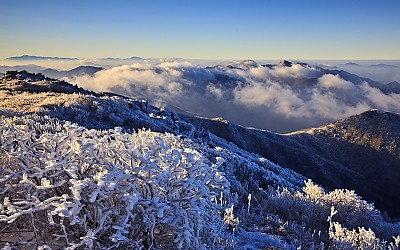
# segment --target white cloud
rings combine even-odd
[[[391,94],[387,95],[383,93],[383,92],[376,88],[373,88],[364,83],[360,88],[363,92],[363,94],[367,100],[371,103],[372,108],[376,108],[396,112],[400,112],[400,94]]]
[[[248,86],[236,88],[234,91],[235,102],[236,101],[245,105],[252,106],[268,105],[275,100],[274,94],[275,95],[276,94],[276,90],[271,87],[265,86],[259,83],[255,83]]]
[[[324,75],[318,79],[318,82],[321,87],[329,89],[336,89],[351,90],[355,88],[354,84],[348,81],[342,79],[339,75],[326,74]]]
[[[270,70],[270,74],[276,78],[300,78],[298,77],[305,78],[310,78],[317,77],[319,74],[318,70],[315,69],[310,67],[306,67],[299,64],[295,64],[290,67],[274,67],[274,68]]]
[[[371,108],[366,103],[362,101],[353,103],[344,102],[343,100],[338,99],[334,93],[330,92],[322,92],[317,89],[313,89],[311,95],[311,99],[307,103],[308,109],[312,110],[313,114],[318,116],[327,118],[335,120],[343,118],[369,110]]]
[[[82,87],[94,90],[95,91],[111,91],[117,89],[119,93],[138,97],[162,97],[169,98],[178,95],[183,90],[183,86],[179,81],[182,76],[181,72],[172,68],[157,68],[147,64],[137,64],[119,66],[101,71],[97,72],[94,77],[84,76],[75,78],[72,81]]]
[[[221,117],[239,124],[278,131],[289,131],[322,124],[375,108],[396,112],[400,112],[400,95],[386,95],[377,89],[365,84],[357,85],[343,79],[339,75],[323,74],[315,68],[295,64],[291,67],[274,67],[270,68],[254,65],[242,69],[228,68],[223,69],[198,67],[186,62],[162,61],[155,64],[145,62],[120,66],[98,72],[92,77],[82,76],[70,81],[83,87],[97,91],[109,91],[129,96],[148,98],[161,103],[166,103],[190,112],[210,117]]]
[[[224,93],[223,92],[222,88],[220,88],[215,85],[211,83],[207,85],[206,90],[209,93],[214,96],[219,100],[222,99]]]
[[[292,117],[304,116],[303,110],[304,106],[304,102],[291,90],[288,88],[284,88],[280,85],[278,83],[270,82],[266,84],[256,82],[249,85],[242,87],[238,87],[234,89],[234,95],[235,101],[244,105],[249,106],[263,106],[274,110],[280,113],[284,116]]]

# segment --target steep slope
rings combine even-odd
[[[186,116],[182,118],[198,127],[205,129],[250,152],[256,153],[284,167],[290,168],[303,175],[330,189],[345,188],[355,190],[370,202],[374,202],[378,208],[389,213],[392,217],[400,217],[398,206],[400,199],[397,193],[400,188],[400,168],[399,144],[400,136],[400,122],[399,115],[386,112],[370,111],[319,128],[282,135],[266,131],[246,128],[230,123],[216,119],[208,119]]]
[[[400,199],[398,192],[400,189],[400,156],[399,152],[400,132],[400,115],[391,113],[373,110],[332,123],[320,128],[308,130],[304,133],[297,133],[292,135],[297,141],[314,151],[322,151],[321,155],[343,165],[357,173],[353,178],[359,180],[361,185],[353,188],[360,194],[368,200],[374,202],[377,206],[391,215],[400,218],[400,213],[398,206]],[[307,138],[307,134],[311,135],[311,138]]]
[[[347,142],[365,147],[371,148],[377,151],[383,152],[396,157],[400,157],[400,147],[399,143],[400,139],[400,114],[393,113],[376,110],[371,110],[361,114],[352,116],[346,119],[340,120],[322,127],[303,131],[322,139],[334,139]]]

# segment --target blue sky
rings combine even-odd
[[[0,58],[25,54],[84,58],[141,56],[142,57],[180,57],[194,59],[279,59],[283,58],[296,59],[400,59],[400,1],[396,0],[366,1],[346,0],[327,1],[317,0],[290,1],[286,0],[260,0],[238,1],[232,0],[196,1],[171,0],[157,1],[73,1],[34,1],[2,0],[0,11]]]

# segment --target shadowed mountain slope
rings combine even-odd
[[[262,130],[245,128],[219,119],[208,119],[186,116],[183,119],[197,126],[205,129],[250,152],[256,153],[284,167],[290,168],[330,189],[341,188],[354,189],[370,202],[374,202],[378,208],[389,212],[391,216],[400,217],[398,206],[400,199],[397,193],[400,188],[400,157],[399,152],[400,138],[400,115],[391,113],[376,111],[369,111],[364,113],[317,128],[282,135]]]

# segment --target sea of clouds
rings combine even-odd
[[[85,88],[101,92],[112,92],[132,97],[145,98],[156,104],[169,106],[178,110],[207,117],[222,117],[227,120],[245,126],[281,132],[287,132],[320,125],[371,109],[380,109],[393,112],[400,112],[400,94],[384,94],[380,89],[370,86],[367,82],[355,83],[349,80],[345,80],[340,74],[330,73],[319,67],[306,64],[294,64],[290,66],[279,65],[266,67],[251,61],[234,62],[230,65],[211,67],[200,66],[181,60],[177,61],[140,62],[127,65],[117,66],[97,72],[93,77],[87,76],[82,76],[67,80],[73,83]]]

